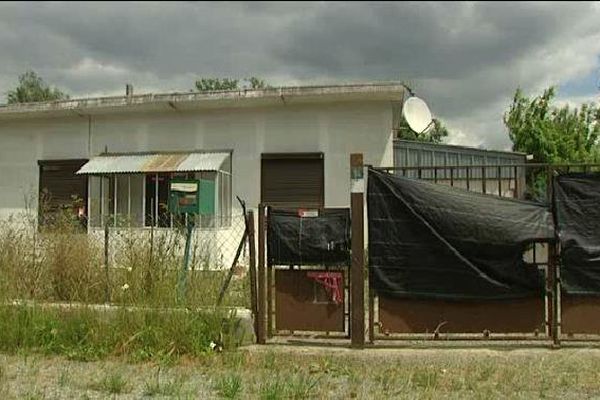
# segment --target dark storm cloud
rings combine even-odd
[[[0,3],[0,91],[6,92],[23,70],[33,68],[50,81],[77,95],[120,93],[125,82],[133,82],[137,91],[189,90],[198,76],[262,76],[277,84],[333,81],[398,79],[407,81],[431,104],[433,111],[455,130],[453,140],[505,148],[508,142],[501,125],[501,115],[517,85],[534,91],[549,83],[559,83],[589,73],[599,61],[600,41],[599,6],[594,3],[417,3],[122,3]]]

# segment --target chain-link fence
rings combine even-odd
[[[157,306],[157,307],[182,305],[197,307],[216,305],[222,288],[232,269],[233,275],[221,305],[247,307],[250,303],[250,286],[248,273],[249,251],[244,215],[239,211],[234,215],[199,218],[192,222],[189,261],[184,270],[184,259],[187,231],[185,223],[168,227],[122,227],[109,224],[103,227],[85,229],[85,223],[69,209],[52,218],[52,224],[38,225],[34,215],[16,216],[0,228],[0,287],[6,299],[19,299],[49,302],[81,302],[91,304],[106,303]]]

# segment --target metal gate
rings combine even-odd
[[[292,335],[301,333],[324,334],[334,337],[349,337],[349,273],[348,268],[349,256],[342,247],[349,249],[349,210],[336,208],[306,209],[277,209],[260,205],[259,210],[259,276],[265,276],[265,289],[264,293],[266,306],[264,311],[266,326],[265,338],[277,335]],[[275,212],[288,213],[283,217],[293,221],[298,221],[298,228],[302,229],[303,224],[311,223],[330,214],[340,213],[347,216],[344,236],[348,236],[347,243],[339,243],[338,237],[335,247],[330,241],[325,230],[319,234],[326,245],[321,250],[313,248],[314,255],[298,259],[297,254],[289,254],[290,249],[286,245],[294,241],[293,246],[303,246],[297,242],[302,238],[294,236],[301,231],[286,231],[281,246],[289,253],[281,255],[274,247],[276,231],[273,227],[276,221]],[[323,263],[315,258],[320,250],[323,254]],[[264,275],[260,274],[261,265],[264,269]]]

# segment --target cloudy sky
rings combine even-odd
[[[387,80],[403,80],[428,102],[434,114],[452,130],[451,143],[506,149],[511,145],[502,123],[502,117],[517,86],[534,95],[550,84],[558,86],[561,101],[573,103],[600,99],[600,3],[197,3],[94,3],[0,3],[0,95],[3,102],[8,90],[15,86],[19,73],[32,68],[48,81],[76,97],[123,94],[125,82],[133,82],[136,92],[188,91],[198,77],[234,77],[261,76],[274,85],[286,85]]]

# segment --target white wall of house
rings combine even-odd
[[[34,210],[37,205],[39,170],[37,160],[88,158],[98,155],[106,149],[110,152],[233,150],[232,158],[233,194],[245,199],[250,207],[254,207],[260,202],[260,153],[273,152],[323,152],[325,167],[325,206],[330,207],[349,206],[349,153],[363,152],[365,162],[378,166],[393,165],[392,121],[392,104],[388,101],[353,101],[333,103],[279,105],[259,108],[201,109],[193,111],[164,111],[149,113],[126,113],[54,118],[7,120],[0,121],[0,218],[23,211],[27,206],[26,198],[31,199]]]

